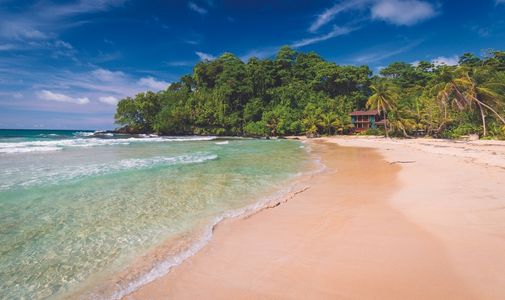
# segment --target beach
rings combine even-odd
[[[227,220],[216,227],[212,239],[203,249],[163,276],[123,298],[126,299],[505,299],[505,148],[503,142],[452,142],[427,139],[409,140],[397,140],[374,138],[337,138],[310,139],[313,159],[319,159],[326,166],[322,172],[306,177],[304,190],[279,205],[248,217]]]

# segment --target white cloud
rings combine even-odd
[[[459,60],[459,56],[457,55],[453,55],[455,56],[447,57],[441,56],[433,59],[432,62],[435,65],[442,65],[453,66],[458,65]]]
[[[209,54],[202,52],[196,51],[195,53],[200,59],[201,60],[212,60],[216,59],[216,57],[210,54]]]
[[[37,40],[44,39],[48,38],[48,35],[42,32],[35,28],[37,24],[32,24],[32,22],[24,20],[5,20],[0,22],[0,36],[11,39],[20,40],[28,39],[33,40]]]
[[[293,48],[299,48],[310,45],[325,41],[339,36],[345,35],[349,33],[358,29],[358,28],[341,27],[337,26],[333,26],[333,30],[325,34],[304,39],[293,42],[289,46]],[[240,57],[241,61],[246,61],[253,57],[262,58],[270,57],[275,54],[280,49],[279,45],[274,47],[267,47],[260,49],[255,49],[248,52]]]
[[[53,43],[54,47],[63,48],[70,50],[74,49],[72,45],[69,43],[62,40],[57,40]]]
[[[190,66],[194,65],[194,62],[192,61],[168,61],[170,62],[165,62],[165,63],[167,66],[176,67]]]
[[[208,11],[204,8],[199,6],[193,2],[188,2],[188,8],[196,12],[201,15],[204,15],[208,13]]]
[[[308,30],[313,33],[318,31],[320,28],[334,20],[337,15],[349,11],[366,10],[370,15],[365,18],[385,21],[393,24],[400,25],[410,26],[435,16],[437,13],[435,7],[430,3],[423,0],[350,0],[346,1],[342,0],[318,15],[315,21],[310,25]],[[496,0],[504,2],[505,0]]]
[[[100,68],[95,70],[91,72],[93,76],[100,80],[105,81],[113,81],[122,79],[125,75],[123,72],[119,71],[112,71]]]
[[[105,11],[114,7],[122,6],[127,0],[81,0],[76,2],[68,4],[58,5],[47,5],[40,7],[47,13],[52,12],[52,16],[70,16],[80,14],[92,13],[101,11]]]
[[[25,10],[14,13],[2,13],[0,20],[0,37],[18,41],[25,41],[44,40],[58,37],[58,33],[69,27],[88,23],[89,21],[76,21],[69,18],[80,14],[93,13],[104,11],[121,5],[128,0],[79,0],[69,4],[55,3],[52,1],[36,1]]]
[[[407,26],[412,25],[430,18],[436,15],[436,11],[432,4],[423,1],[413,0],[380,0],[373,4],[371,11],[373,19],[378,19],[398,25],[405,25]]]
[[[155,91],[163,90],[167,88],[170,84],[170,83],[163,81],[156,80],[155,78],[151,77],[143,77],[145,78],[141,78],[138,82],[138,84],[142,86],[147,87]]]
[[[394,47],[394,45],[389,45],[377,47],[368,50],[367,53],[361,54],[357,56],[352,59],[355,63],[363,64],[367,64],[381,61],[387,58],[395,56],[408,51],[416,47],[424,41],[420,40],[416,40],[405,45],[401,47]]]
[[[410,64],[415,67],[418,67],[420,62],[421,61],[417,60],[410,63]]]
[[[0,51],[5,51],[15,49],[15,45],[11,44],[0,44]]]
[[[106,104],[111,105],[116,105],[118,103],[119,99],[115,97],[111,96],[101,96],[103,97],[99,97],[99,101]]]
[[[321,42],[338,36],[345,35],[355,30],[356,29],[345,27],[334,26],[332,31],[326,34],[314,37],[303,39],[295,42],[291,44],[292,47],[297,48]]]
[[[317,19],[310,25],[309,30],[311,32],[316,32],[320,28],[334,19],[336,15],[342,12],[349,10],[360,8],[367,2],[370,0],[351,0],[349,1],[342,1],[327,9],[317,17]]]
[[[39,99],[50,101],[62,102],[78,104],[87,104],[90,102],[88,97],[76,98],[71,97],[67,95],[59,93],[57,93],[47,90],[42,90],[36,93],[36,94]]]
[[[246,61],[253,57],[259,58],[261,59],[269,57],[273,55],[279,50],[278,46],[274,47],[267,47],[260,49],[254,49],[241,56],[240,57],[241,60],[245,62]]]

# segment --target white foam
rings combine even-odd
[[[46,152],[62,150],[62,148],[56,147],[12,147],[10,148],[0,148],[0,153],[19,153],[38,152]]]
[[[97,132],[76,132],[72,135],[76,136],[80,136],[85,137],[92,136]]]
[[[214,144],[219,145],[225,145],[229,144],[229,141],[223,141],[221,142],[217,142]]]
[[[0,177],[0,182],[4,182],[0,186],[0,190],[5,190],[14,187],[26,187],[44,184],[56,184],[61,182],[93,176],[102,175],[135,169],[147,169],[162,166],[184,164],[202,163],[211,160],[217,159],[218,155],[207,153],[197,153],[189,155],[184,155],[172,157],[163,157],[159,156],[155,157],[140,159],[125,159],[104,164],[94,164],[75,166],[69,166],[51,169],[34,168],[29,170],[23,170],[22,172],[30,176],[15,180],[16,176],[7,176],[8,172],[4,173],[4,176]]]
[[[132,143],[146,143],[153,142],[157,143],[164,142],[176,142],[199,141],[209,141],[214,139],[217,137],[199,137],[193,136],[191,137],[157,137],[112,139],[90,138],[81,138],[45,141],[13,142],[0,142],[0,153],[15,153],[38,152],[56,151],[61,150],[67,147],[91,147],[100,146],[123,145],[128,145]]]

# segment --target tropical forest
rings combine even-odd
[[[482,138],[505,139],[505,51],[489,51],[482,57],[469,53],[462,54],[457,65],[435,64],[426,60],[415,63],[397,62],[392,63],[375,74],[368,66],[339,65],[325,60],[314,52],[305,53],[283,46],[273,58],[265,59],[251,58],[246,62],[229,52],[213,60],[205,60],[195,64],[192,74],[185,75],[162,91],[141,93],[119,100],[115,117],[120,132],[135,133],[154,133],[166,135],[217,135],[267,137],[293,135],[313,136],[354,133],[350,112],[357,110],[375,109],[386,118],[386,127],[378,129],[371,129],[359,134],[384,135],[403,137],[426,136],[445,138],[455,138],[476,133]]]

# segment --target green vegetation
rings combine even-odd
[[[229,52],[214,60],[200,62],[194,67],[193,74],[183,76],[180,81],[172,84],[165,91],[141,93],[132,98],[128,97],[119,101],[115,117],[117,124],[123,126],[121,130],[134,133],[155,133],[171,135],[236,135],[241,136],[318,135],[352,132],[352,126],[349,114],[352,110],[370,108],[377,109],[387,115],[386,134],[397,136],[409,136],[420,133],[431,136],[451,138],[469,134],[476,134],[493,138],[505,138],[505,52],[497,51],[491,52],[483,59],[471,54],[461,56],[458,66],[437,65],[424,61],[415,65],[399,62],[393,63],[374,76],[368,66],[340,66],[324,60],[315,53],[300,53],[288,47],[282,47],[274,59],[261,60],[253,57],[246,64]]]

